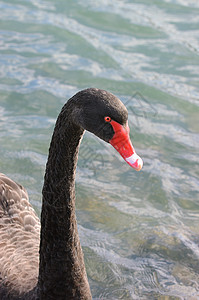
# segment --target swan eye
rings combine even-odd
[[[111,120],[111,118],[107,116],[103,119],[107,122],[110,122]]]

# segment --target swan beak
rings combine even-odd
[[[115,133],[113,137],[109,142],[120,154],[127,163],[137,171],[139,171],[142,169],[143,163],[142,159],[137,155],[131,142],[129,135],[129,132],[128,121],[125,126],[123,126],[115,121],[111,120],[110,122],[112,126]]]

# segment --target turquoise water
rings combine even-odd
[[[25,186],[28,190],[31,202],[39,215],[41,207],[41,191],[49,143],[57,115],[65,101],[78,91],[91,86],[105,89],[117,95],[127,106],[129,113],[129,122],[134,146],[144,162],[143,170],[139,173],[132,170],[111,147],[90,134],[85,134],[80,150],[76,182],[77,198],[77,216],[81,241],[83,247],[89,281],[94,299],[199,299],[199,170],[198,166],[199,130],[199,2],[194,0],[112,1],[75,1],[5,0],[0,3],[0,170]]]

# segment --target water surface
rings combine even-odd
[[[143,170],[139,173],[132,170],[109,145],[102,142],[91,134],[85,134],[80,150],[76,182],[77,198],[77,216],[81,241],[84,250],[87,272],[94,299],[199,299],[199,170],[198,166],[199,128],[198,117],[199,79],[199,3],[193,0],[133,1],[118,0],[90,1],[73,1],[5,0],[0,3],[0,170],[25,186],[28,190],[31,202],[39,215],[41,207],[41,191],[49,144],[56,118],[63,104],[75,93],[83,88],[92,87],[102,88],[116,94],[126,105],[129,112],[129,121],[133,143],[138,153],[144,160]]]

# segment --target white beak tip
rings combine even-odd
[[[143,165],[143,161],[135,152],[134,154],[127,158],[125,158],[125,161],[137,171],[140,171],[142,169]]]

